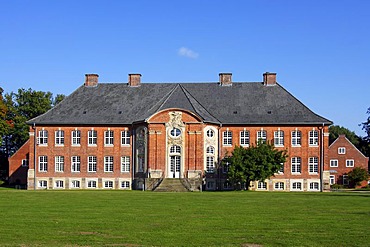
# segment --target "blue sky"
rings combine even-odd
[[[267,71],[277,73],[277,80],[285,88],[316,113],[363,136],[365,132],[357,125],[367,119],[366,111],[370,106],[369,60],[370,56],[370,1],[365,0],[331,1],[306,0],[298,1],[257,0],[223,1],[214,0],[162,1],[92,1],[74,0],[52,1],[0,0],[0,85],[6,92],[15,91],[20,87],[68,95],[83,83],[85,73],[98,73],[100,82],[126,82],[128,73],[142,73],[142,82],[217,82],[219,72],[233,72],[233,81],[262,81],[262,74]]]

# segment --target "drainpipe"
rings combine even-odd
[[[323,169],[324,163],[323,165],[324,153],[324,123],[323,123],[321,128],[319,128],[321,133],[320,144],[320,192],[323,192]]]
[[[222,142],[221,133],[222,123],[220,123],[220,125],[218,133],[218,164],[221,164],[221,140]],[[219,185],[218,186],[220,191],[222,187],[221,182],[221,173],[220,166],[217,167],[219,167],[218,170],[218,174],[219,182],[218,180]]]
[[[36,179],[36,162],[37,164],[36,151],[37,140],[36,131],[36,125],[34,122],[32,128],[34,131],[34,160],[33,158],[34,166],[34,190],[36,190],[36,184],[37,186]]]
[[[134,129],[134,125],[132,123],[131,128],[131,134],[132,146],[131,144],[132,150],[132,173],[131,177],[132,177],[131,187],[132,187],[135,180],[134,181],[135,169],[136,162],[135,151],[135,134],[136,134]],[[136,188],[136,185],[135,186]]]

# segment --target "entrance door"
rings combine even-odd
[[[180,164],[181,156],[170,156],[170,172],[169,177],[176,178],[180,178]]]

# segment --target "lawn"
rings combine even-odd
[[[370,246],[370,193],[353,192],[349,193],[285,193],[263,192],[231,192],[163,193],[132,191],[36,191],[0,190],[0,215],[2,222],[0,229],[0,246],[7,246],[260,246]]]

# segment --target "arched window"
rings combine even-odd
[[[212,173],[214,172],[215,164],[215,157],[214,159],[215,150],[213,146],[208,146],[206,149],[206,171],[210,173]]]
[[[206,152],[207,154],[211,154],[214,155],[215,151],[213,146],[208,146],[210,147],[207,147]]]

